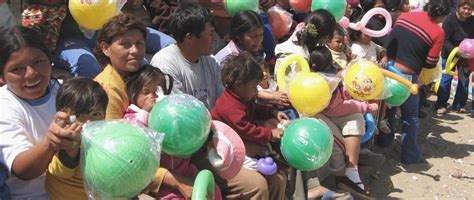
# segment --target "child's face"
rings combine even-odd
[[[161,85],[159,85],[159,81],[155,80],[156,81],[153,81],[146,83],[139,93],[136,98],[137,106],[141,108],[143,108],[147,102],[147,101],[151,101],[155,102],[158,97],[157,93],[156,95],[157,87]]]
[[[244,84],[240,84],[236,86],[235,87],[233,90],[242,100],[243,102],[247,102],[253,99],[257,96],[257,86],[259,82],[256,80],[254,80]]]
[[[411,9],[411,7],[409,3],[409,0],[405,0],[402,5],[400,11],[403,12],[409,12]]]
[[[359,42],[365,45],[369,45],[371,40],[373,39],[369,36],[363,33],[362,32],[358,39],[358,43]]]
[[[270,78],[270,73],[268,69],[264,67],[266,66],[262,65],[260,66],[263,72],[263,78],[261,82],[259,83],[264,83],[264,84],[268,83],[268,82]]]
[[[89,113],[83,114],[76,114],[71,112],[67,114],[71,115],[75,114],[76,116],[76,120],[82,123],[85,123],[89,121],[93,121],[104,120],[105,118],[105,108],[103,108],[99,106],[93,106]]]
[[[340,35],[337,34],[336,33],[330,41],[329,39],[327,44],[330,49],[337,52],[341,52],[343,51],[344,43],[344,37]]]

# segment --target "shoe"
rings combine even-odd
[[[348,177],[344,176],[338,176],[340,177],[336,177],[336,184],[339,189],[347,191],[351,193],[356,199],[367,200],[375,200],[375,199],[370,193],[367,189],[362,190],[358,185],[358,183],[355,183],[351,181]]]
[[[447,113],[447,109],[445,107],[441,107],[436,110],[436,114],[446,114]]]
[[[461,108],[456,111],[459,113],[465,113],[468,111],[464,108]]]
[[[381,133],[385,133],[386,134],[391,133],[391,129],[390,129],[388,121],[386,119],[381,121],[380,122],[378,126],[378,130],[379,129]]]
[[[361,148],[359,154],[359,158],[358,165],[365,166],[378,166],[382,165],[385,161],[385,157],[381,154],[376,153],[366,148]]]
[[[407,171],[412,172],[423,171],[427,171],[433,167],[433,164],[432,164],[425,160],[421,161],[423,162],[415,163],[403,163],[402,161],[402,167]]]

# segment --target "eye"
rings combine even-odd
[[[17,73],[25,70],[26,68],[26,66],[16,66],[12,67],[9,71],[13,73]]]

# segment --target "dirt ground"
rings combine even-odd
[[[428,117],[420,120],[420,129],[418,137],[418,141],[421,146],[423,154],[427,161],[434,165],[429,169],[416,168],[406,169],[400,164],[400,138],[398,134],[397,141],[391,148],[382,149],[376,147],[374,151],[385,154],[386,160],[382,167],[379,169],[380,173],[378,176],[365,178],[372,192],[377,199],[474,199],[474,154],[474,119],[468,114],[462,114],[454,112],[450,112],[444,115],[436,115],[431,108],[427,108]],[[436,98],[434,95],[429,98],[431,105],[434,105]],[[467,111],[471,110],[470,100],[468,100]]]

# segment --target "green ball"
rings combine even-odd
[[[299,170],[306,171],[316,170],[325,164],[329,159],[332,153],[333,139],[330,128],[321,120],[312,118],[300,118],[291,122],[289,126],[285,130],[281,142],[281,151],[286,161],[292,166]]]
[[[159,165],[159,152],[153,152],[153,143],[144,130],[144,129],[124,121],[97,121],[86,124],[82,132],[82,144],[81,165],[84,179],[86,183],[93,192],[109,197],[118,198],[130,198],[138,194],[143,191],[153,178],[156,171]]]
[[[233,16],[240,11],[247,10],[257,11],[258,10],[259,2],[258,0],[224,0],[225,8],[227,12],[228,12],[230,16]]]
[[[337,21],[338,21],[344,16],[346,8],[347,2],[346,4],[346,0],[313,0],[311,6],[311,11],[314,11],[318,9],[323,9],[327,10],[333,14],[336,20]]]
[[[386,78],[385,81],[386,85],[386,89],[389,90],[392,95],[388,98],[385,99],[385,101],[388,105],[397,107],[401,105],[409,98],[410,94],[410,89],[401,83],[390,78]]]
[[[210,129],[211,121],[211,117],[209,112],[203,103],[191,95],[183,94],[174,94],[166,97],[155,104],[151,111],[148,123],[148,126],[152,129],[158,132],[164,133],[163,148],[163,152],[173,156],[184,157],[188,157],[200,149],[207,139]]]

